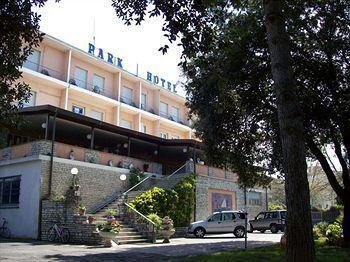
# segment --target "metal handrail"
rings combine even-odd
[[[123,193],[122,194],[122,195],[126,195],[127,193],[131,191],[135,188],[141,184],[145,181],[149,179],[151,176],[147,176],[147,177],[132,187]]]
[[[188,162],[187,162],[179,168],[170,175],[166,177],[167,181],[169,179],[174,175],[180,170],[188,164]]]
[[[152,225],[152,243],[155,243],[156,241],[156,226],[154,222],[144,215],[135,209],[125,202],[124,201],[124,205],[128,207],[131,211],[135,212],[136,214],[140,216],[144,219],[149,223]]]

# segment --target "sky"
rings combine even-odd
[[[149,71],[175,84],[180,78],[180,71],[177,65],[179,63],[182,49],[175,44],[170,45],[162,33],[162,18],[153,18],[145,20],[140,26],[127,26],[116,16],[110,0],[61,0],[58,4],[53,0],[48,0],[44,7],[34,9],[41,15],[40,30],[48,34],[83,50],[88,52],[88,43],[93,43],[93,36],[95,30],[95,44],[96,48],[102,48],[106,52],[110,52],[115,56],[123,59],[123,68],[135,74],[138,63],[139,76],[146,78],[146,72]],[[165,44],[169,44],[170,48],[167,54],[163,55],[158,49]],[[184,96],[184,91],[178,88],[178,93]]]

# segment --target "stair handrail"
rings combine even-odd
[[[126,195],[128,193],[141,184],[145,181],[149,179],[151,176],[147,176],[147,177],[132,187],[128,189],[128,190],[123,193],[122,194],[122,195]]]
[[[125,207],[126,206],[132,211],[143,218],[144,219],[149,223],[152,225],[152,242],[155,243],[156,241],[155,223],[147,217],[128,204],[129,203],[124,202]]]
[[[184,164],[179,168],[171,174],[165,178],[168,180],[169,179],[174,175],[180,170],[188,164],[191,162],[187,162]]]

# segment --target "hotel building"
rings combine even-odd
[[[42,202],[64,194],[78,181],[80,186],[79,195],[89,213],[94,214],[106,206],[115,204],[120,194],[130,189],[129,176],[131,167],[136,167],[143,171],[150,179],[143,183],[151,187],[155,185],[170,188],[183,177],[192,172],[197,173],[196,184],[196,197],[193,218],[197,220],[204,219],[215,211],[225,209],[247,209],[252,217],[265,208],[266,200],[263,189],[254,189],[249,192],[246,206],[243,191],[238,184],[238,174],[229,170],[212,167],[206,163],[202,143],[195,138],[185,105],[185,98],[177,94],[174,85],[155,75],[148,73],[145,79],[124,70],[120,59],[89,44],[88,52],[83,51],[45,34],[42,42],[25,61],[21,69],[24,82],[30,85],[32,96],[19,112],[25,120],[25,125],[20,129],[7,128],[7,145],[0,149],[0,216],[8,219],[14,237],[43,238],[45,221],[41,215],[51,213]],[[71,172],[72,168],[77,168],[79,173],[73,176]],[[122,174],[127,180],[121,180]],[[133,194],[142,193],[134,190]]]

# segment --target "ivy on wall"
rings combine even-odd
[[[188,226],[191,221],[191,217],[193,213],[194,208],[195,194],[195,190],[196,174],[191,174],[185,177],[172,189],[166,189],[155,187],[151,189],[146,191],[129,203],[131,206],[140,212],[145,215],[156,214],[161,217],[168,216],[172,218],[175,226],[179,227],[184,226]]]

